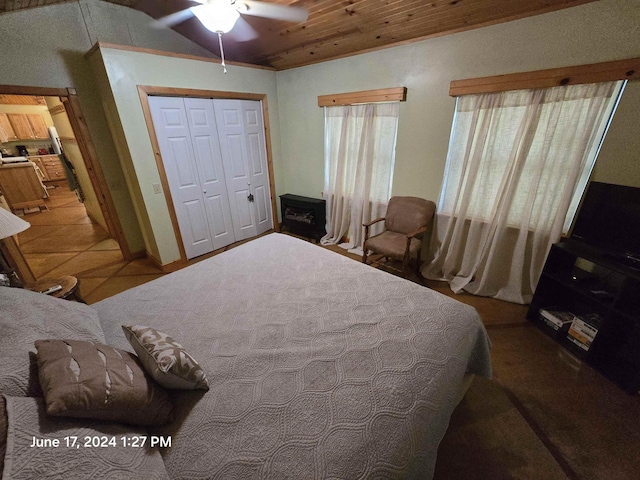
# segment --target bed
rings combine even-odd
[[[181,270],[96,303],[91,307],[5,287],[0,292],[0,321],[3,364],[0,368],[0,388],[8,416],[4,478],[48,478],[63,474],[65,478],[88,478],[88,474],[109,478],[227,479],[278,478],[308,479],[319,478],[432,478],[438,446],[469,375],[490,376],[489,339],[475,309],[431,290],[288,235],[272,233]],[[159,425],[136,426],[121,422],[46,415],[44,399],[35,364],[33,341],[45,339],[74,339],[108,345],[136,355],[121,325],[145,325],[169,335],[183,346],[206,374],[207,389],[166,389],[173,407],[172,421]],[[25,443],[57,439],[63,444],[72,437],[117,439],[102,448],[30,446]],[[149,438],[143,448],[125,444],[131,438]]]

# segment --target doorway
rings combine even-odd
[[[3,85],[0,89],[0,104],[44,103],[44,112],[40,115],[46,124],[58,134],[56,139],[53,135],[41,138],[4,143],[10,155],[16,144],[24,145],[38,170],[49,195],[45,202],[50,210],[20,212],[25,220],[33,222],[34,227],[24,232],[18,238],[26,241],[24,251],[17,245],[13,252],[13,262],[24,270],[19,272],[26,282],[33,281],[42,275],[48,265],[55,264],[53,256],[47,259],[47,254],[55,254],[56,238],[52,228],[50,233],[41,227],[42,218],[48,213],[46,223],[65,227],[69,223],[77,225],[66,230],[83,229],[81,225],[93,227],[86,237],[99,238],[108,244],[109,256],[113,256],[115,249],[122,260],[130,260],[131,256],[97,157],[81,112],[77,97],[73,89],[54,89],[50,88],[9,86]],[[45,160],[57,161],[57,152],[49,153],[56,143],[62,147],[59,164],[68,163],[69,168],[61,174],[58,168],[50,168]],[[26,246],[37,238],[36,244],[47,245],[46,252],[33,252],[34,244]],[[83,243],[82,239],[76,235],[68,237]],[[50,234],[52,242],[46,242]],[[62,252],[69,252],[62,247]],[[75,218],[69,219],[71,213]]]

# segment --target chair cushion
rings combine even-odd
[[[380,254],[394,259],[403,260],[406,249],[407,236],[403,234],[394,232],[388,230],[380,234],[369,238],[366,243],[366,248]],[[417,238],[412,238],[410,246],[410,256],[413,257],[417,256],[417,253],[421,246],[422,240]]]
[[[404,234],[410,234],[422,227],[429,224],[434,214],[436,207],[432,201],[416,197],[407,197],[395,196],[390,199],[388,205],[385,217],[385,228],[390,231],[397,232]]]

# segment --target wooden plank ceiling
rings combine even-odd
[[[309,12],[308,21],[298,24],[260,18],[247,15],[242,16],[259,35],[256,39],[240,42],[233,30],[223,36],[225,55],[227,60],[272,67],[279,70],[291,68],[417,40],[481,27],[584,4],[595,0],[346,0],[263,0],[283,5],[305,6]],[[109,2],[141,10],[155,19],[196,4],[188,0],[109,0]],[[192,18],[172,28],[176,31],[219,56],[217,36],[205,30],[197,19]],[[0,13],[62,2],[67,0],[0,0]]]

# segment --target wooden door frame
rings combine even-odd
[[[129,260],[134,259],[125,236],[109,189],[83,114],[80,105],[76,90],[72,88],[57,88],[24,86],[0,85],[0,93],[4,94],[53,97],[59,97],[64,106],[81,153],[100,207],[110,234],[118,243],[124,259]],[[19,265],[27,262],[22,258],[13,258],[14,263]],[[22,252],[18,249],[11,254],[22,256]],[[30,272],[25,272],[28,278]]]
[[[170,191],[167,177],[162,158],[155,128],[152,118],[148,100],[149,96],[181,97],[190,98],[231,99],[261,101],[267,163],[272,210],[273,229],[277,224],[276,195],[274,177],[267,99],[267,94],[262,94],[192,89],[138,85],[137,87],[157,166],[163,191],[168,208],[171,221],[181,257],[180,262],[184,264],[188,262],[181,233],[180,232],[174,203]]]

